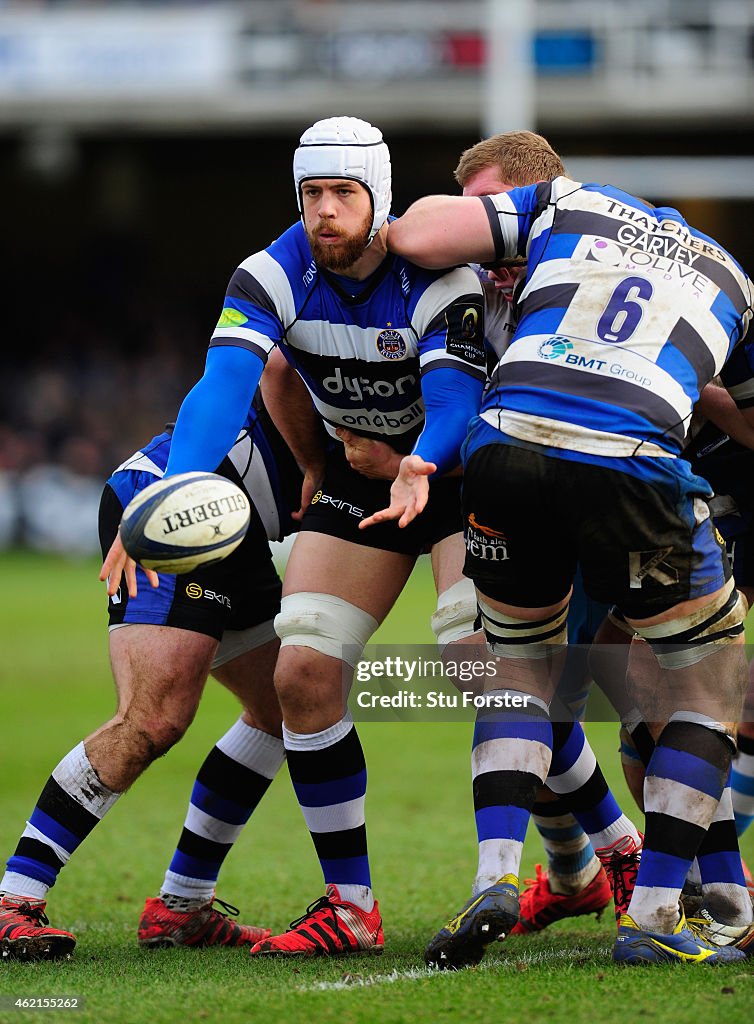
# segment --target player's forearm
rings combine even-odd
[[[254,354],[240,348],[222,346],[209,351],[204,375],[184,399],[174,429],[168,461],[165,476],[196,470],[214,472],[233,445],[246,418],[263,369],[262,360]]]
[[[741,410],[736,405],[734,400],[725,388],[709,383],[703,390],[697,404],[698,410],[716,426],[734,440],[747,447],[754,448],[754,409]]]
[[[387,246],[389,250],[427,268],[451,267],[461,263],[491,261],[495,256],[491,230],[484,205],[476,197],[442,196],[427,196],[413,203],[403,216],[390,223],[387,235]]]
[[[422,385],[426,414],[425,425],[412,451],[426,461],[435,463],[439,474],[446,474],[458,465],[460,458],[460,449],[467,435],[469,421],[479,410],[483,385],[481,380],[467,374],[445,368],[433,370],[426,375]]]

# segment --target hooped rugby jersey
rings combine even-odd
[[[230,345],[245,347],[264,361],[276,343],[301,376],[331,437],[339,425],[362,435],[385,439],[400,452],[409,452],[424,424],[425,408],[420,384],[423,373],[444,367],[484,382],[486,377],[482,289],[476,274],[468,266],[442,271],[423,269],[390,254],[366,282],[353,282],[316,267],[302,223],[296,223],[266,249],[243,260],[230,280],[222,314],[209,346]]]
[[[701,390],[737,350],[725,383],[739,405],[754,399],[751,344],[742,344],[752,317],[754,285],[736,261],[718,243],[689,226],[676,209],[654,208],[611,186],[579,183],[563,177],[480,199],[487,209],[498,258],[527,257],[526,285],[517,297],[518,321],[514,337],[495,368],[482,408],[481,418],[508,437],[548,447],[553,455],[598,462],[626,456],[674,457],[680,452],[694,405]]]
[[[285,444],[266,413],[253,406],[248,411],[245,423],[227,457],[232,464],[237,475],[235,482],[241,486],[258,513],[270,541],[278,541],[298,530],[298,525],[291,517],[291,512],[297,510],[301,484],[301,474]],[[129,472],[143,474],[143,480],[139,480],[139,490],[164,476],[171,446],[172,430],[168,429],[120,464],[107,481],[125,506],[132,496],[132,485],[118,474]]]

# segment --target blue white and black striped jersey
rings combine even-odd
[[[482,409],[482,418],[502,433],[589,461],[628,456],[674,457],[680,452],[694,405],[701,390],[737,350],[726,385],[739,403],[754,399],[754,379],[744,339],[751,320],[754,285],[736,261],[718,243],[689,226],[676,209],[654,208],[611,186],[578,183],[563,177],[484,198],[498,258],[527,257],[526,287],[518,294],[518,322],[514,337],[496,367]]]
[[[483,335],[484,316],[481,283],[472,269],[463,267],[445,271],[425,270],[390,254],[366,282],[352,281],[316,267],[302,223],[296,223],[266,249],[244,260],[231,278],[222,315],[209,344],[246,347],[264,361],[276,343],[299,372],[331,436],[339,425],[361,434],[386,439],[399,451],[408,452],[424,424],[425,409],[420,382],[422,375],[435,368],[448,368],[483,382],[486,375]]]
[[[252,406],[249,410],[243,427],[227,456],[237,474],[237,481],[244,490],[259,515],[270,541],[278,541],[297,530],[298,526],[290,516],[297,507],[301,484],[301,474],[285,444],[267,414]],[[140,490],[164,476],[172,440],[172,431],[169,426],[165,432],[153,438],[114,470],[107,482],[125,506],[133,495],[133,483],[124,474],[139,474],[137,489]]]

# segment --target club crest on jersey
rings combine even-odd
[[[398,331],[391,329],[385,329],[378,334],[376,341],[376,346],[377,350],[382,357],[389,360],[396,360],[404,358],[407,352],[406,342]]]

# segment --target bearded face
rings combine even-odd
[[[312,228],[307,228],[307,235],[314,258],[318,265],[335,272],[339,272],[349,269],[364,253],[371,228],[372,218],[371,209],[359,226],[351,232],[325,217],[321,217]]]

